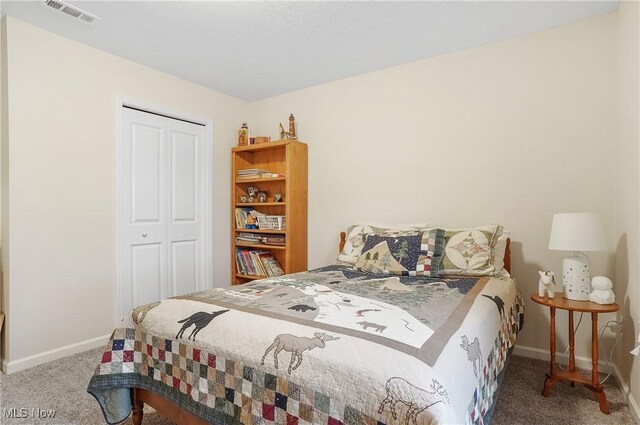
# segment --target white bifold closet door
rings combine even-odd
[[[125,313],[136,306],[154,302],[164,298],[188,293],[201,289],[204,277],[203,220],[204,205],[203,160],[204,130],[203,126],[123,107],[122,138],[124,146],[122,150],[122,198],[119,203],[123,217],[123,231],[118,254],[121,261],[121,311]]]

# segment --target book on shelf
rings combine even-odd
[[[238,229],[242,229],[246,228],[246,221],[247,213],[246,209],[240,208],[236,208],[235,210],[235,214],[236,228]]]
[[[246,250],[242,250],[244,251],[241,251],[242,260],[246,270],[247,270],[247,274],[252,275],[257,275],[253,266],[253,262],[250,257],[250,251]]]
[[[276,235],[272,236],[273,235],[264,236],[264,234],[261,238],[261,243],[268,245],[272,245],[285,246],[286,244],[286,240],[285,236]]]
[[[253,168],[251,169],[245,169],[239,170],[237,171],[237,175],[239,179],[251,179],[260,178],[264,175],[269,175],[270,177],[272,173],[270,171],[262,169]]]
[[[261,257],[263,255],[269,255],[271,254],[267,251],[251,251],[250,253],[252,261],[258,275],[265,276],[270,276],[270,275],[265,268],[262,262]]]
[[[247,274],[246,269],[244,267],[243,262],[241,256],[240,250],[236,250],[236,266],[238,274],[248,275]]]
[[[263,179],[271,178],[286,177],[285,173],[281,172],[280,173],[262,169],[245,169],[237,171],[237,178],[241,180],[244,179],[254,179],[265,178]]]
[[[262,243],[263,239],[264,238],[260,235],[251,233],[241,233],[236,236],[236,242],[239,242],[250,243],[258,244]]]
[[[272,256],[267,257],[269,258],[262,258],[263,263],[264,263],[269,270],[270,272],[269,276],[279,276],[284,274],[284,272],[277,260]]]

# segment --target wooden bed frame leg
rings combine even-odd
[[[137,396],[137,392],[134,387],[132,390],[132,421],[134,425],[141,425],[143,418],[143,409],[144,403],[138,400]]]

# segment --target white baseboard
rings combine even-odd
[[[548,350],[540,349],[516,344],[514,348],[513,354],[525,357],[548,361],[550,360],[550,355]],[[591,370],[592,366],[592,362],[591,358],[580,356],[575,357],[577,369],[578,368]],[[568,354],[556,352],[556,361],[564,364],[568,364]],[[604,360],[599,360],[598,367],[599,372],[610,373],[610,368]]]
[[[617,366],[613,363],[610,368],[604,361],[599,360],[598,365],[599,372],[609,373],[610,369],[612,374],[615,378],[621,391],[627,400],[627,403],[631,413],[637,423],[640,425],[640,408],[638,404],[631,393],[629,388],[622,377],[621,373]],[[550,360],[549,351],[526,346],[516,345],[514,348],[513,354],[525,357],[548,361]],[[584,369],[590,370],[592,366],[591,358],[576,356],[576,367]],[[559,362],[568,363],[568,356],[563,353],[556,353],[556,357]]]
[[[623,378],[621,372],[615,363],[613,366],[614,375],[623,394],[627,400],[628,405],[632,415],[637,423],[640,424],[640,408],[638,404],[631,393],[629,387]]]
[[[68,345],[20,359],[8,362],[2,361],[2,371],[6,374],[10,374],[35,366],[92,349],[100,347],[106,344],[111,334]]]

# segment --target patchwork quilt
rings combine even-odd
[[[485,277],[439,278],[378,275],[360,272],[346,266],[334,265],[306,272],[275,277],[236,286],[203,291],[138,307],[115,329],[87,390],[98,400],[108,424],[120,423],[131,414],[130,389],[136,387],[154,391],[191,413],[213,424],[383,424],[482,423],[494,400],[500,371],[523,323],[523,303],[514,280]]]

